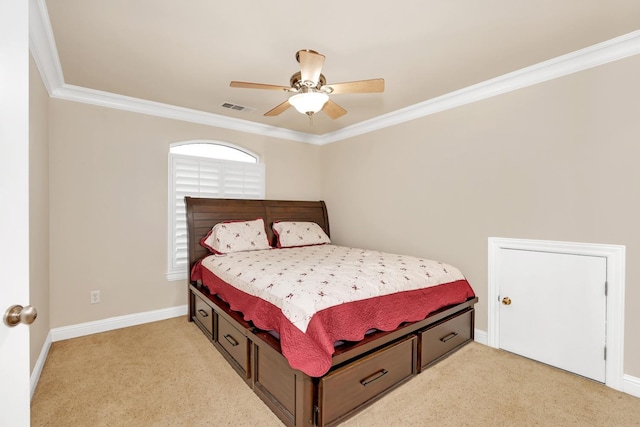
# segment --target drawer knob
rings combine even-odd
[[[198,313],[203,317],[208,317],[208,313],[204,310],[202,309],[198,309]]]
[[[510,305],[512,301],[511,300],[509,297],[504,297],[502,300],[502,304],[506,305]]]
[[[236,346],[240,343],[232,337],[233,336],[226,334],[228,335],[224,335],[224,337],[231,345],[235,347]]]
[[[459,335],[457,334],[459,333],[453,332],[440,339],[441,342],[445,343]]]
[[[381,369],[381,370],[366,378],[360,381],[360,383],[364,386],[378,380],[388,373],[389,372],[385,369]]]

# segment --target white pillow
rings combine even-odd
[[[212,229],[200,242],[200,244],[214,253],[221,254],[245,251],[262,250],[271,248],[265,231],[264,222],[262,218],[251,221],[231,221],[216,224]]]
[[[330,239],[321,227],[316,222],[274,222],[273,226],[273,230],[277,237],[277,244],[279,248],[294,247],[325,244],[330,243]]]

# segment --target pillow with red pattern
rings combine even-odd
[[[271,249],[265,229],[263,218],[259,218],[251,221],[233,221],[218,223],[212,229],[200,242],[202,246],[217,254],[223,254],[236,252]]]
[[[315,222],[297,222],[276,221],[273,225],[273,230],[277,237],[277,244],[278,248],[295,247],[305,246],[326,244],[330,243],[330,239],[321,227]]]

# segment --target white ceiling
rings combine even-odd
[[[395,2],[376,2],[360,0],[312,2],[281,0],[268,2],[259,0],[214,1],[210,0],[45,0],[65,84],[168,104],[316,135],[327,134],[434,98],[640,29],[640,1],[636,0],[406,0]],[[285,92],[230,88],[229,81],[236,80],[288,86],[291,75],[300,69],[294,54],[299,49],[313,49],[327,56],[323,70],[328,83],[383,77],[386,85],[385,93],[332,95],[332,99],[349,112],[335,121],[321,112],[313,116],[313,121],[291,108],[276,117],[263,117],[264,113],[288,98]],[[225,102],[251,107],[254,111],[240,112],[220,107]]]

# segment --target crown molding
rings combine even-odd
[[[322,136],[322,143],[327,144],[388,127],[468,104],[574,73],[628,57],[640,53],[640,30],[638,30],[595,45],[530,66],[423,102],[368,120]]]
[[[167,104],[76,86],[67,84],[63,84],[62,86],[53,90],[51,96],[58,99],[84,103],[127,111],[172,119],[261,135],[317,145],[321,144],[320,136],[294,131],[288,129],[256,123],[247,120],[243,120]]]
[[[64,78],[51,25],[45,0],[30,0],[29,30],[30,38],[30,50],[50,97],[65,100],[90,104],[105,107],[211,126],[318,145],[322,143],[321,136],[253,122],[147,100],[66,84]]]
[[[50,96],[56,98],[205,125],[317,145],[324,145],[385,128],[533,85],[635,55],[640,53],[640,30],[564,55],[401,109],[322,135],[316,135],[182,107],[66,84],[64,78],[46,6],[45,0],[30,0],[30,50]]]
[[[29,0],[29,36],[30,50],[41,76],[43,82],[50,96],[52,96],[53,91],[64,84],[64,78],[57,51],[55,40],[50,22],[45,0]]]

